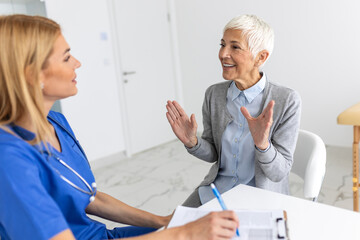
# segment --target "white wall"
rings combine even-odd
[[[101,158],[121,152],[125,150],[122,126],[118,88],[118,84],[115,73],[115,64],[110,29],[110,21],[106,1],[100,0],[78,0],[74,1],[70,0],[46,0],[46,4],[47,16],[58,22],[62,27],[63,33],[71,48],[71,53],[83,64],[77,71],[78,95],[61,101],[62,110],[73,128],[77,137],[85,150],[90,161],[96,159]]]
[[[276,0],[272,1],[260,0],[195,0],[175,0],[181,66],[182,70],[185,109],[189,114],[194,112],[201,130],[201,107],[205,90],[211,84],[222,81],[220,64],[217,56],[223,27],[232,17],[242,14],[254,14],[260,16],[274,28],[275,34],[275,46],[274,51],[264,69],[271,80],[295,89],[300,93],[303,103],[301,128],[317,133],[327,145],[352,146],[352,127],[336,124],[337,115],[350,106],[360,101],[360,77],[357,71],[360,61],[358,57],[360,50],[360,2],[353,0],[338,1],[334,0],[304,0],[300,1],[290,0]]]

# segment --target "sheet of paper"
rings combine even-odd
[[[281,237],[285,235],[285,227],[284,220],[282,220],[284,215],[282,210],[234,210],[238,216],[240,224],[239,229],[240,237],[235,236],[231,239],[236,240],[273,240],[277,239],[279,233]],[[205,209],[191,208],[180,206],[178,206],[172,219],[170,222],[168,227],[174,227],[182,225],[200,218],[211,212],[211,210]],[[280,219],[277,221],[278,217]]]

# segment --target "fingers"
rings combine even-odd
[[[264,116],[268,119],[272,119],[273,115],[273,110],[275,103],[275,101],[273,100],[271,100],[261,114],[263,116]],[[246,107],[241,107],[240,109],[243,115],[247,120],[251,120],[254,119],[250,114]]]
[[[223,230],[221,236],[226,238],[233,237],[236,233],[236,231],[239,226],[239,220],[236,214],[232,211],[228,211],[224,212],[225,216],[224,220],[223,218],[224,224],[222,227]]]
[[[183,228],[186,234],[185,235],[187,239],[231,239],[236,233],[236,229],[238,226],[238,219],[235,213],[231,211],[223,211],[221,212],[212,212],[201,218],[195,221],[189,223],[183,226]]]
[[[253,119],[249,112],[246,108],[247,107],[241,107],[240,110],[244,117],[248,120],[249,120]]]
[[[273,101],[272,99],[264,110],[263,112],[266,113],[271,113],[272,116],[272,114],[275,103],[274,99]]]
[[[190,118],[190,119],[192,126],[193,130],[195,127],[197,130],[197,123],[195,118],[195,114],[192,114]]]
[[[174,124],[174,120],[173,119],[169,113],[168,111],[166,114],[166,116],[171,126],[172,125]]]
[[[183,109],[176,101],[167,101],[167,103],[166,107],[169,113],[173,120],[183,117],[187,118],[186,112]]]
[[[270,101],[266,108],[264,110],[262,114],[261,114],[267,123],[266,126],[267,124],[266,128],[270,128],[272,124],[273,118],[273,110],[275,103],[275,101],[273,100],[271,101]]]
[[[227,211],[229,210],[225,211],[218,212],[222,218],[226,219],[231,220],[231,221],[236,223],[236,226],[234,227],[238,227],[239,225],[239,221],[238,217],[234,211]]]
[[[179,118],[180,118],[180,115],[176,108],[171,101],[167,101],[166,109],[167,109],[170,116],[173,121],[174,121]]]
[[[218,237],[226,239],[230,238],[234,236],[239,225],[239,221],[237,215],[232,211],[223,211],[221,212],[213,212],[211,217],[217,218],[217,221],[213,221],[216,225],[217,226],[213,226],[218,229],[217,236]]]
[[[172,102],[178,112],[180,116],[182,116],[186,115],[186,113],[180,105],[181,104],[179,104],[175,101]]]

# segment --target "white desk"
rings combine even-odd
[[[289,234],[290,240],[333,240],[360,240],[360,214],[355,212],[335,207],[298,198],[243,185],[238,186],[221,195],[229,209],[282,209],[287,211]],[[200,207],[215,210],[221,210],[220,206],[216,199],[214,199]]]

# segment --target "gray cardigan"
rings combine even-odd
[[[293,156],[296,145],[299,126],[300,126],[301,102],[299,94],[293,90],[267,81],[265,86],[262,103],[258,113],[255,117],[261,114],[267,105],[271,100],[275,101],[273,116],[273,123],[271,127],[270,134],[271,147],[265,153],[255,150],[255,179],[256,187],[286,194],[289,194],[288,178],[293,162]],[[208,185],[214,181],[218,173],[221,159],[221,144],[222,136],[227,126],[233,119],[227,109],[226,104],[227,91],[232,81],[227,81],[210,86],[206,91],[202,110],[204,130],[201,138],[198,138],[198,144],[192,148],[187,148],[189,153],[205,161],[214,163],[209,172],[199,186]]]

